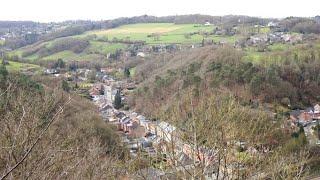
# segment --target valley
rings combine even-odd
[[[142,16],[104,21],[76,21],[72,23],[58,23],[59,29],[42,33],[32,42],[20,42],[22,35],[15,39],[11,36],[1,45],[0,92],[0,118],[2,122],[0,140],[7,147],[1,149],[0,172],[18,178],[28,177],[28,172],[34,171],[30,178],[37,178],[44,170],[50,178],[82,179],[244,179],[308,179],[319,177],[320,105],[320,46],[319,17],[302,18],[290,17],[282,19],[260,18],[245,16],[227,16],[184,15],[163,17]],[[44,166],[36,168],[36,162],[41,162]],[[24,30],[11,28],[23,34]],[[44,23],[39,30],[50,25]],[[30,150],[33,141],[35,150]],[[50,155],[52,162],[45,158]],[[17,169],[9,170],[17,164]]]

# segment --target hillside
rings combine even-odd
[[[8,65],[7,63],[6,67],[9,72],[27,72],[25,71],[33,72],[37,72],[41,70],[42,68],[40,66],[32,64],[16,62],[12,61],[8,61]]]
[[[53,24],[59,31],[53,30],[27,42],[23,33],[18,36],[25,43],[11,43],[18,49],[1,48],[0,81],[0,177],[15,179],[36,179],[40,177],[47,179],[303,179],[320,174],[320,94],[320,40],[319,23],[313,18],[266,19],[243,16],[222,16],[184,15],[163,17],[143,16],[103,21],[75,21]],[[15,28],[15,32],[25,32],[23,28]],[[50,24],[44,23],[41,27],[47,28]]]
[[[316,29],[318,25],[312,18],[288,18],[281,20],[264,19],[236,16],[225,16],[221,17],[219,22],[216,17],[212,18],[208,17],[206,22],[202,16],[190,15],[190,16],[167,17],[157,18],[148,16],[118,19],[106,22],[109,26],[101,26],[99,29],[94,22],[90,27],[90,22],[79,22],[86,27],[78,26],[69,26],[62,31],[52,33],[30,45],[15,50],[9,53],[12,59],[20,59],[35,63],[53,61],[60,59],[68,61],[100,61],[126,59],[137,55],[138,51],[147,53],[170,50],[177,50],[189,47],[196,47],[215,44],[229,44],[239,48],[246,48],[247,54],[246,58],[252,61],[259,61],[259,59],[269,52],[270,56],[274,56],[275,52],[281,52],[298,44],[308,45],[308,41],[313,41],[318,38]],[[267,22],[272,20],[274,26],[270,27]],[[303,24],[306,28],[300,28]]]
[[[151,60],[141,61],[135,68],[136,70],[134,78],[142,83],[136,98],[145,103],[136,103],[138,106],[150,102],[150,106],[140,106],[150,112],[154,112],[158,110],[157,105],[168,104],[175,101],[175,97],[179,90],[194,88],[200,92],[210,90],[214,91],[229,92],[238,98],[244,104],[251,104],[254,100],[263,103],[271,103],[274,107],[276,112],[278,105],[293,108],[302,108],[318,101],[319,81],[317,71],[319,67],[320,49],[316,45],[305,50],[305,46],[301,45],[293,48],[289,48],[284,52],[272,51],[268,53],[263,52],[259,54],[261,60],[253,59],[248,59],[248,54],[247,50],[240,50],[229,47],[209,47],[190,50],[187,54],[183,52],[172,55],[161,55],[150,57]],[[126,66],[131,67],[129,62]]]
[[[12,59],[19,59],[34,63],[54,61],[58,59],[62,59],[66,61],[100,61],[127,59],[133,56],[136,56],[138,52],[150,53],[163,51],[178,50],[190,47],[196,47],[215,44],[228,44],[245,50],[249,61],[259,61],[269,54],[270,57],[275,57],[278,52],[283,52],[288,49],[292,49],[300,45],[308,46],[310,40],[312,45],[318,37],[317,32],[306,31],[303,29],[299,28],[301,23],[309,23],[310,29],[313,29],[316,25],[312,19],[288,18],[277,23],[277,27],[272,27],[266,26],[267,20],[263,21],[263,25],[255,24],[255,21],[240,24],[235,21],[236,16],[232,16],[228,18],[226,16],[221,22],[211,21],[195,24],[168,23],[165,21],[161,23],[135,23],[130,21],[126,23],[123,19],[115,26],[94,30],[82,28],[79,32],[71,28],[70,33],[64,33],[51,36],[35,43],[15,50],[9,53]],[[289,27],[290,24],[290,28],[284,30],[284,27]],[[74,31],[78,33],[71,33]],[[209,23],[214,22],[214,24]]]
[[[61,58],[67,61],[74,60],[82,61],[95,60],[106,60],[110,55],[120,50],[125,51],[135,43],[142,43],[149,46],[160,44],[168,45],[169,44],[183,44],[181,45],[201,44],[204,37],[208,41],[218,42],[223,41],[234,43],[238,36],[231,37],[222,35],[214,35],[213,31],[215,27],[211,25],[206,26],[198,24],[183,24],[161,23],[149,23],[147,24],[134,24],[121,26],[117,28],[97,31],[89,31],[81,35],[71,36],[63,38],[59,38],[52,40],[27,46],[16,50],[9,54],[12,56],[18,56],[18,57],[28,61],[33,62],[40,60],[49,61]]]
[[[214,26],[210,25],[209,26],[205,26],[201,24],[184,24],[162,23],[150,23],[146,24],[140,24],[126,25],[113,29],[98,31],[92,31],[85,34],[92,35],[97,35],[98,38],[111,40],[114,39],[124,39],[130,41],[143,41],[147,44],[184,44],[201,43],[203,36],[196,33],[208,33],[213,32]],[[184,37],[189,34],[195,34],[188,37]]]
[[[228,161],[227,165],[240,163],[244,169],[240,168],[239,172],[235,170],[244,179],[257,173],[272,179],[284,178],[289,180],[299,174],[295,169],[304,166],[302,177],[306,177],[311,174],[319,174],[318,146],[314,144],[309,144],[304,133],[303,127],[295,127],[290,124],[289,113],[295,109],[304,109],[319,101],[318,94],[320,89],[318,76],[319,64],[319,49],[309,49],[318,55],[313,57],[300,55],[294,60],[294,50],[280,56],[289,60],[279,61],[273,61],[269,64],[248,62],[243,51],[227,46],[223,47],[207,47],[190,50],[186,53],[182,52],[174,54],[162,54],[140,62],[135,67],[135,74],[132,78],[139,83],[138,88],[131,93],[128,101],[131,108],[135,111],[143,113],[149,118],[168,122],[181,129],[180,136],[183,141],[197,146],[218,149],[218,164]],[[251,149],[234,148],[238,145],[238,141],[245,142],[243,146],[254,147],[258,150],[252,153]],[[124,66],[132,67],[133,63],[128,63]],[[265,151],[256,147],[263,147],[269,150]]]
[[[112,126],[103,123],[100,116],[96,113],[95,106],[87,100],[76,95],[64,93],[60,87],[61,82],[57,80],[49,79],[42,77],[35,77],[31,79],[23,75],[14,73],[7,73],[2,65],[0,68],[0,129],[1,133],[0,138],[1,145],[0,154],[0,167],[1,179],[11,178],[18,179],[36,179],[40,177],[52,179],[70,179],[88,178],[99,179],[114,176],[108,167],[121,164],[125,153],[120,146],[119,138]]]

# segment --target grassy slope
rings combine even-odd
[[[4,45],[5,41],[4,40],[0,40],[0,45]]]
[[[106,55],[109,53],[113,53],[114,52],[118,49],[122,49],[126,47],[124,44],[118,43],[112,43],[114,44],[103,42],[96,41],[92,41],[91,40],[90,45],[86,50],[87,52],[92,53],[97,53],[101,54]]]
[[[246,48],[245,50],[246,56],[244,56],[244,60],[249,61],[255,63],[263,63],[264,65],[268,65],[281,62],[288,56],[292,56],[293,59],[293,55],[296,54],[299,56],[304,56],[308,54],[310,52],[306,51],[309,49],[310,50],[309,44],[307,43],[298,44],[294,45],[290,44],[276,43],[277,44],[270,45],[267,47],[268,51],[264,52],[258,52],[257,48],[255,47]],[[320,49],[320,42],[316,42],[315,44],[314,42],[314,49]]]
[[[6,65],[7,70],[10,72],[22,71],[27,70],[37,71],[41,70],[41,67],[37,65],[25,63],[16,62],[12,61],[9,61],[9,65]]]
[[[40,60],[44,60],[48,61],[52,60],[56,60],[60,58],[66,61],[73,61],[71,60],[83,61],[95,59],[99,59],[103,57],[102,56],[98,54],[91,54],[83,53],[77,54],[71,51],[62,51],[57,53],[56,53],[49,56],[44,57]]]
[[[23,58],[30,61],[43,60],[55,60],[61,58],[67,60],[90,60],[93,58],[101,58],[109,53],[114,53],[117,49],[121,49],[125,47],[125,46],[126,45],[117,43],[118,44],[113,44],[102,42],[94,41],[90,41],[90,45],[81,53],[77,54],[71,51],[67,50],[52,54],[52,55],[40,58],[38,54],[36,53],[26,57]],[[21,48],[17,50],[12,52],[11,55],[17,55],[22,58],[22,53],[24,52],[26,48],[31,47],[32,46],[28,46],[28,47]],[[47,47],[51,46],[58,40],[55,40],[47,42],[41,44],[41,45],[45,45]]]
[[[201,43],[203,36],[198,34],[193,35],[188,38],[184,36],[189,33],[202,32],[211,32],[215,26],[207,26],[191,24],[184,24],[162,23],[148,23],[146,24],[134,24],[121,26],[117,28],[107,30],[91,31],[85,33],[81,35],[72,36],[72,38],[86,38],[90,35],[97,35],[97,37],[107,37],[110,41],[114,38],[122,39],[139,40],[145,41],[149,44],[168,44],[179,43],[186,44]],[[123,49],[127,46],[125,44],[101,42],[90,39],[90,45],[81,53],[77,54],[71,51],[64,51],[53,54],[52,55],[40,58],[37,53],[31,55],[24,58],[30,61],[43,60],[55,60],[59,58],[67,60],[80,60],[78,61],[97,59],[103,59],[108,53],[112,53],[119,49]],[[205,38],[210,39],[216,42],[221,41],[229,42],[231,43],[235,42],[238,36],[229,37],[211,35]],[[36,45],[40,47],[43,46],[49,47],[58,41],[64,38],[57,38],[57,39],[39,44]],[[22,53],[28,48],[32,48],[35,46],[31,45],[18,49],[11,54],[17,55],[21,57]],[[152,37],[147,37],[153,33],[157,33],[161,35],[158,40]]]
[[[86,33],[87,35],[91,35],[95,34],[99,37],[107,37],[110,39],[116,38],[121,39],[128,38],[131,40],[140,40],[145,41],[149,44],[173,43],[200,43],[203,37],[199,35],[193,35],[189,40],[183,36],[188,33],[198,32],[201,31],[205,32],[209,32],[213,30],[214,26],[200,26],[202,25],[197,26],[194,24],[184,24],[178,25],[171,23],[147,23],[145,24],[141,24],[125,25],[114,29],[95,31],[91,31]],[[152,37],[147,36],[155,33],[160,34],[159,40],[156,40]]]

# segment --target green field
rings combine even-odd
[[[127,46],[126,45],[119,43],[111,43],[95,41],[90,41],[90,45],[86,50],[87,53],[91,53],[98,54],[107,55],[109,53],[113,53],[118,49],[123,49]]]
[[[0,40],[0,44],[1,46],[4,45],[5,41],[4,40]]]
[[[295,55],[301,58],[302,57],[310,57],[311,50],[312,51],[314,51],[315,55],[320,55],[318,52],[319,52],[320,48],[320,43],[315,43],[314,45],[310,46],[311,45],[307,43],[295,44],[296,45],[290,44],[277,43],[272,45],[267,46],[267,50],[264,52],[258,52],[258,48],[256,47],[249,47],[244,50],[245,54],[243,58],[243,60],[252,62],[257,64],[261,64],[267,66],[273,64],[277,64],[282,63],[286,60],[294,60]]]
[[[9,72],[26,71],[31,71],[35,72],[41,70],[41,67],[37,65],[25,63],[16,62],[12,61],[9,61],[9,63],[10,64],[6,65],[6,67]]]
[[[54,61],[58,59],[62,59],[66,61],[74,61],[72,60],[81,61],[87,61],[94,60],[98,59],[103,58],[102,55],[98,54],[91,54],[83,53],[77,54],[71,51],[63,51],[56,53],[49,56],[44,57],[39,60]]]
[[[117,49],[123,49],[127,46],[125,44],[101,42],[93,40],[88,41],[90,42],[89,46],[81,53],[75,53],[69,50],[62,51],[52,54],[48,56],[42,57],[37,53],[32,54],[23,58],[31,62],[39,60],[47,60],[45,61],[56,60],[60,58],[61,58],[67,61],[69,60],[73,60],[82,61],[96,59],[101,59],[106,56],[110,53],[114,53]],[[29,48],[33,48],[33,45],[22,48],[21,48],[10,53],[11,56],[16,55],[22,58],[22,54]],[[57,41],[58,40],[53,40],[51,41],[42,43],[40,46],[48,47],[48,48],[54,45]],[[59,38],[59,40],[63,40],[63,38]]]
[[[134,68],[130,68],[129,72],[130,70],[130,76],[133,77],[135,76],[136,72],[136,67],[132,67]]]
[[[145,24],[137,24],[127,25],[121,26],[117,28],[105,30],[93,31],[87,32],[86,35],[91,35],[95,34],[99,37],[106,37],[110,40],[115,39],[113,38],[122,39],[133,40],[146,41],[147,44],[160,44],[183,43],[181,44],[190,43],[201,43],[203,36],[198,34],[192,35],[186,39],[185,35],[190,33],[205,32],[212,32],[215,26],[207,26],[192,24],[184,24],[162,23],[147,23]],[[152,36],[155,33],[159,38],[159,39]]]
[[[15,55],[22,57],[24,53],[29,52],[28,55],[22,58],[31,62],[40,60],[51,61],[61,58],[67,61],[73,60],[80,61],[85,61],[105,59],[109,53],[113,53],[120,49],[125,50],[129,45],[122,43],[116,43],[111,41],[116,39],[130,41],[143,41],[150,45],[157,44],[190,44],[201,43],[204,37],[207,40],[212,40],[215,42],[224,42],[233,43],[239,38],[239,35],[233,36],[224,36],[210,35],[215,27],[211,25],[207,26],[194,24],[184,24],[162,23],[149,23],[145,24],[134,24],[122,26],[112,29],[93,31],[89,31],[83,34],[62,38],[58,38],[53,40],[24,47],[12,52],[11,55]],[[71,38],[81,40],[89,40],[89,45],[80,54],[70,50],[65,50],[47,55],[40,54],[41,50],[53,48],[56,43],[60,43],[68,38]]]

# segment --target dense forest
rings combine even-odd
[[[264,65],[263,62],[254,64],[243,59],[244,54],[240,51],[230,47],[210,47],[194,50],[187,55],[182,53],[174,55],[166,55],[154,57],[154,61],[145,61],[137,66],[138,71],[136,76],[137,80],[146,82],[147,86],[142,86],[137,97],[146,97],[142,100],[149,103],[153,106],[160,104],[165,104],[170,102],[180,90],[187,89],[191,87],[197,92],[201,92],[208,88],[215,91],[227,89],[244,104],[251,104],[256,101],[263,103],[276,103],[293,109],[306,107],[319,100],[319,76],[317,72],[319,68],[319,62],[320,54],[318,48],[310,48],[302,53],[292,52],[287,52],[282,54],[283,59],[281,62]],[[158,109],[156,107],[150,111]],[[142,106],[146,108],[151,106]]]

